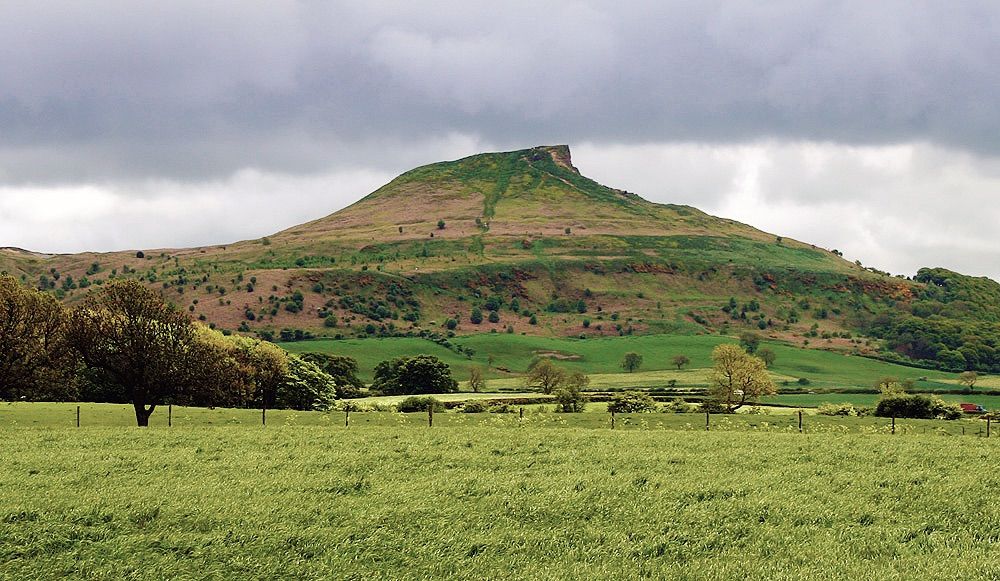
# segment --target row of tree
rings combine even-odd
[[[710,403],[724,413],[733,413],[748,402],[754,402],[763,396],[776,394],[777,388],[767,371],[768,362],[749,351],[746,347],[733,344],[721,344],[712,351],[713,366],[707,395]],[[538,389],[547,394],[554,394],[561,411],[581,411],[585,400],[582,392],[589,383],[589,377],[579,372],[568,372],[558,367],[548,359],[538,359],[529,369],[525,379],[526,387]],[[626,353],[621,366],[631,373],[642,364],[642,356],[636,353]],[[690,362],[684,354],[673,357],[673,362],[679,369]]]
[[[326,408],[335,397],[349,395],[360,386],[353,360],[324,355],[296,356],[270,343],[246,337],[226,335],[191,321],[185,314],[136,281],[112,281],[93,291],[73,309],[66,309],[52,296],[23,286],[12,277],[0,275],[0,400],[94,401],[132,403],[138,426],[146,426],[155,408],[167,402],[185,405],[238,407],[263,406],[308,410]]]

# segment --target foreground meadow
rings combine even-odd
[[[0,578],[187,579],[220,578],[345,579],[504,578],[534,579],[735,578],[975,579],[1000,577],[1000,478],[992,468],[997,440],[912,433],[904,435],[727,431],[552,429],[539,424],[490,426],[454,424],[429,429],[403,425],[219,426],[178,429],[99,427],[82,429],[0,428]]]

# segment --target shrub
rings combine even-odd
[[[832,416],[855,416],[859,415],[853,404],[849,403],[833,404],[835,403],[824,403],[817,408],[817,413],[821,415]]]
[[[614,395],[611,402],[608,403],[608,411],[618,413],[638,413],[651,412],[656,410],[656,404],[652,397],[647,393],[634,391],[626,391]]]
[[[662,406],[661,411],[665,413],[695,413],[701,410],[698,404],[689,403],[681,398],[676,398],[666,403]]]
[[[483,320],[483,316],[482,311],[478,307],[474,307],[471,312],[470,317],[470,321],[474,324],[480,324]]]
[[[938,397],[920,394],[912,394],[900,392],[888,392],[881,396],[876,406],[875,415],[882,417],[917,418],[931,419],[936,418],[953,420],[962,417],[960,405],[947,403]]]
[[[701,403],[698,411],[702,413],[725,413],[729,410],[724,405],[716,401],[708,400]]]
[[[474,401],[470,402],[467,402],[462,406],[461,411],[464,413],[484,413],[488,411],[489,407],[485,402],[479,401]]]
[[[399,402],[396,406],[396,410],[402,413],[421,412],[425,412],[430,408],[437,412],[442,412],[446,409],[444,404],[440,401],[432,397],[423,396],[425,397],[411,396]]]
[[[583,395],[579,388],[571,385],[567,385],[559,388],[554,392],[556,403],[556,412],[565,413],[578,413],[583,412],[587,401],[587,396]]]

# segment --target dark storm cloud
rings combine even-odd
[[[1000,5],[989,2],[565,2],[310,2],[180,1],[142,4],[107,0],[0,4],[0,179],[8,183],[159,177],[194,179],[223,176],[245,166],[295,173],[321,171],[335,165],[399,169],[403,148],[385,146],[463,133],[500,146],[553,142],[729,142],[771,138],[877,144],[920,140],[991,154],[1000,149],[1000,110],[995,104],[1000,71]]]

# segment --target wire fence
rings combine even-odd
[[[911,419],[865,416],[825,416],[800,410],[777,414],[742,413],[738,414],[653,412],[645,413],[609,413],[595,405],[581,413],[556,413],[551,405],[540,404],[525,406],[505,406],[502,413],[464,413],[458,410],[408,412],[348,408],[319,412],[267,409],[193,408],[167,405],[158,408],[150,418],[150,429],[181,429],[226,426],[327,426],[331,428],[349,429],[383,425],[407,426],[439,429],[482,426],[519,428],[572,428],[618,430],[748,431],[813,434],[823,433],[909,435],[916,434],[986,438],[994,436],[995,426],[990,418],[966,417],[957,420]],[[135,418],[132,405],[111,404],[15,403],[0,405],[0,428],[58,428],[135,427]]]

